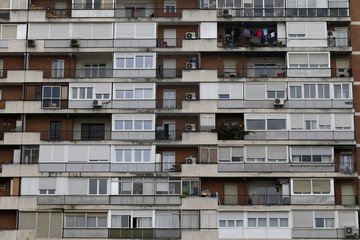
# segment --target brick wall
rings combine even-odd
[[[9,162],[13,162],[13,158],[14,150],[16,148],[9,146],[0,146],[0,163]]]
[[[186,158],[191,157],[189,156],[195,157],[198,163],[199,159],[198,148],[190,147],[185,147],[187,148],[181,147],[158,147],[156,151],[157,154],[161,154],[161,158],[163,163],[163,153],[166,152],[174,152],[175,154],[175,167],[177,171],[181,171],[181,166],[182,164],[186,164]]]
[[[198,1],[190,0],[177,0],[176,3],[176,12],[174,13],[165,13],[164,8],[164,1],[166,0],[154,0],[154,8],[155,8],[154,12],[154,16],[157,17],[181,17],[182,15],[182,10],[191,9],[198,9],[199,7]]]
[[[23,99],[22,94],[23,96],[23,90],[22,86],[0,86],[0,89],[2,92],[1,100],[7,101],[6,100],[12,101],[21,100]]]
[[[186,98],[186,93],[196,93],[197,99],[199,96],[199,86],[197,85],[186,85],[188,86],[180,85],[158,85],[156,93],[157,104],[157,108],[163,108],[163,94],[164,90],[175,90],[176,92],[176,108],[180,108],[182,107],[182,103]]]
[[[175,121],[176,137],[176,139],[181,139],[182,133],[183,132],[185,131],[185,125],[188,124],[194,124],[196,125],[196,129],[199,129],[198,122],[198,117],[196,116],[180,116],[177,115],[173,116],[158,116],[156,122],[157,126],[163,126],[163,122],[166,121]]]
[[[44,78],[49,78],[51,77],[52,61],[55,60],[64,60],[64,76],[65,78],[70,77],[74,77],[75,75],[76,61],[75,57],[69,58],[71,57],[63,56],[34,56],[30,57],[29,65],[29,69],[32,70],[44,70]]]
[[[5,57],[0,57],[0,61],[1,59],[3,62],[3,76],[6,76],[8,70],[24,70],[24,57],[22,56],[7,56]]]
[[[7,230],[16,229],[16,221],[17,215],[16,211],[10,211],[12,210],[7,211],[5,210],[1,210],[0,213],[0,230]]]

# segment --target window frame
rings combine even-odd
[[[53,109],[60,108],[61,104],[61,93],[62,87],[60,86],[43,86],[42,89],[42,96],[41,94],[42,100],[42,108],[51,108]],[[53,97],[53,91],[54,88],[58,88],[59,90],[59,96],[57,97]],[[47,88],[50,88],[50,97],[46,97],[44,96],[46,87]],[[50,103],[50,106],[46,106],[46,102]],[[55,107],[54,105],[55,102]]]
[[[106,76],[106,63],[84,63],[84,78],[105,78]],[[89,74],[87,74],[87,71],[89,71]],[[96,74],[94,74],[94,71],[96,71]],[[103,75],[101,71],[105,71],[103,73]],[[94,68],[95,67],[97,68]]]
[[[164,3],[164,13],[176,13],[176,0],[165,0]],[[171,11],[168,11],[169,10]]]
[[[324,196],[333,196],[334,194],[334,180],[330,178],[315,178],[317,179],[311,178],[295,178],[291,179],[291,195],[299,196],[300,195],[307,195]],[[330,191],[331,192],[314,192],[313,187],[313,181],[326,181],[324,180],[329,181]],[[310,181],[310,192],[294,192],[294,181]]]
[[[71,87],[71,96],[70,100],[93,100],[95,95],[94,91],[94,87]],[[84,92],[84,98],[80,98],[81,96],[81,89],[85,89]],[[74,92],[76,88],[76,98],[74,98]],[[89,92],[91,88],[91,98],[89,98]]]
[[[102,178],[89,178],[88,181],[88,188],[87,195],[108,195],[109,182],[108,179]],[[100,181],[102,181],[105,180],[106,184],[106,190],[105,188],[106,192],[104,193],[100,193]],[[91,187],[91,181],[96,181],[96,193],[90,193]]]
[[[52,62],[52,69],[51,74],[52,78],[64,78],[65,76],[64,77],[64,72],[65,64],[63,59],[53,59]],[[63,66],[59,66],[59,63],[63,64],[61,65]],[[56,63],[56,67],[55,65]]]

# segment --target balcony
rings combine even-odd
[[[241,162],[237,163],[218,163],[218,172],[335,172],[335,165],[332,163],[303,164],[287,163],[268,163],[270,162],[262,163],[256,163]]]
[[[158,196],[136,195],[111,195],[95,196],[87,195],[83,196],[65,195],[55,195],[53,196],[46,195],[42,196],[38,196],[37,204],[40,205],[181,205],[181,200],[179,196],[174,196],[168,195]]]
[[[297,238],[302,239],[342,239],[346,238],[344,228],[340,228],[336,229],[335,228],[331,229],[322,229],[308,228],[304,229],[300,228],[293,228],[292,231],[292,238],[297,239]],[[356,231],[357,237],[359,233],[359,229],[356,229]]]
[[[310,140],[308,139],[315,140],[351,140],[351,141],[355,140],[354,135],[354,131],[297,131],[284,131],[278,130],[280,131],[257,131],[253,132],[246,136],[245,135],[245,140]]]

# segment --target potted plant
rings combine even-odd
[[[249,131],[245,131],[243,125],[238,123],[237,121],[226,121],[219,126],[217,126],[218,135],[218,139],[221,140],[242,140],[245,138],[243,137],[247,135],[251,132]]]

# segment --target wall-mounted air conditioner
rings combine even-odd
[[[357,235],[355,226],[345,226],[344,229],[345,238],[355,238]]]
[[[225,9],[222,9],[222,16],[225,17],[232,17],[232,10],[227,8],[223,8]]]
[[[283,106],[284,104],[284,99],[282,98],[275,98],[274,101],[274,106]]]
[[[196,36],[195,32],[186,32],[186,39],[189,40],[197,38],[196,37]]]
[[[196,69],[196,62],[187,62],[186,65],[186,69],[188,70],[192,70]]]
[[[71,39],[70,42],[70,46],[73,47],[79,47],[80,43],[79,44],[79,39]]]
[[[93,107],[96,108],[101,108],[102,106],[102,100],[96,100],[98,99],[94,100],[93,101]]]
[[[186,159],[186,164],[196,164],[196,158],[189,157],[187,158]]]
[[[30,48],[32,48],[36,46],[36,40],[32,39],[28,39],[27,42],[27,46]]]
[[[186,126],[186,131],[196,131],[196,129],[195,124],[186,124],[185,128]]]
[[[196,100],[196,93],[186,93],[186,100]]]

